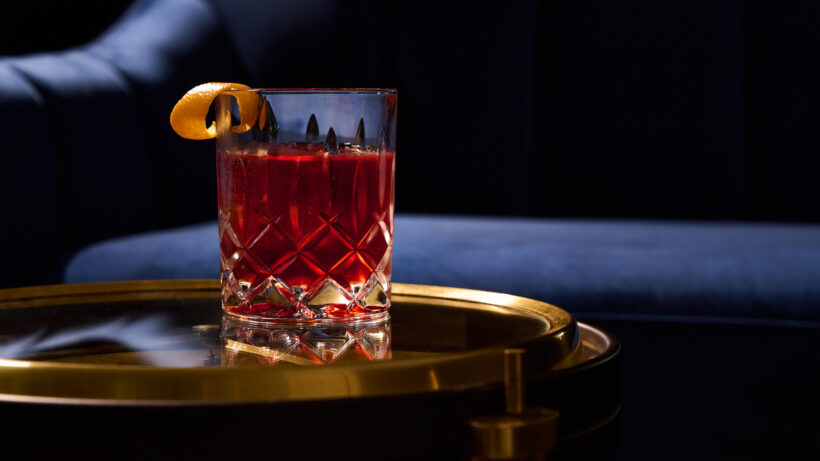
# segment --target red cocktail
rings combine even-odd
[[[311,319],[323,313],[325,318],[349,317],[384,311],[388,306],[389,282],[391,273],[394,154],[363,151],[343,148],[335,155],[325,155],[323,145],[280,144],[252,153],[218,151],[219,217],[221,260],[223,282],[226,286],[225,309],[234,314],[270,317],[303,317]],[[317,313],[311,306],[320,306]]]

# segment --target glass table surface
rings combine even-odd
[[[549,304],[505,294],[432,286],[394,284],[389,318],[379,321],[324,324],[251,324],[222,314],[217,280],[175,280],[58,285],[0,290],[0,398],[12,396],[49,399],[114,400],[133,403],[162,401],[189,402],[308,400],[389,395],[459,389],[503,382],[503,352],[508,347],[524,347],[527,375],[551,373],[581,364],[610,346],[590,335],[591,327],[577,324],[569,313]]]

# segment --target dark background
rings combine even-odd
[[[816,84],[819,76],[815,55],[820,7],[811,2],[749,2],[717,1],[542,2],[526,1],[481,5],[462,2],[351,2],[331,16],[340,24],[377,23],[385,27],[342,29],[330,47],[310,31],[295,43],[315,42],[313,50],[320,63],[361,63],[332,75],[315,71],[313,56],[295,65],[311,72],[276,76],[288,84],[396,86],[400,94],[398,209],[405,211],[514,215],[813,221],[820,219],[817,148]],[[264,64],[249,70],[251,80],[266,73]]]
[[[109,26],[115,22],[131,3],[131,0],[83,0],[75,2],[67,2],[55,0],[29,0],[22,2],[9,2],[3,5],[4,14],[0,15],[0,56],[15,56],[44,51],[58,51],[70,47],[81,45],[94,39]]]
[[[396,86],[401,97],[397,210],[415,212],[515,215],[811,221],[820,220],[817,91],[820,72],[816,59],[820,6],[813,1],[721,1],[540,2],[527,1],[487,6],[463,2],[348,2],[314,14],[313,25],[283,30],[252,35],[253,23],[232,32],[233,44],[243,48],[243,40],[270,41],[255,47],[279,52],[247,61],[247,68],[229,73],[254,86]],[[41,0],[15,3],[0,19],[0,54],[11,55],[68,48],[95,38],[127,8],[128,1],[59,2]],[[202,200],[182,213],[171,209],[146,227],[165,227],[212,218],[214,201]],[[226,15],[247,14],[252,2],[216,2]],[[209,181],[191,181],[197,196],[216,194]],[[292,6],[284,9],[295,18],[305,13]],[[281,53],[287,46],[300,51],[290,56]],[[204,142],[197,149],[213,149]],[[210,174],[210,163],[200,174]]]
[[[175,18],[109,39],[122,13],[136,18],[147,3],[120,0],[71,2],[36,0],[9,5],[0,19],[0,63],[36,90],[42,108],[0,100],[10,155],[2,194],[7,214],[27,224],[5,228],[0,239],[17,242],[0,285],[17,286],[59,282],[64,264],[77,250],[106,238],[216,219],[216,194],[213,141],[195,142],[176,137],[168,123],[169,111],[186,90],[206,81],[235,81],[258,87],[391,87],[399,90],[398,150],[396,208],[401,213],[698,220],[820,222],[820,183],[817,46],[820,5],[810,2],[782,1],[518,1],[486,5],[473,2],[402,2],[313,0],[268,3],[251,0],[178,0],[194,17]],[[168,26],[187,29],[185,34],[168,35]]]

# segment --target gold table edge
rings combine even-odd
[[[4,401],[3,395],[44,399],[127,402],[200,403],[314,400],[350,397],[369,397],[460,389],[497,383],[503,380],[503,350],[506,346],[381,363],[376,367],[366,364],[349,364],[301,369],[288,369],[287,378],[277,369],[226,369],[200,367],[184,368],[114,367],[95,365],[34,362],[0,359],[0,401]],[[558,349],[565,348],[567,356],[578,343],[578,325],[569,313],[548,303],[507,294],[459,288],[395,283],[392,290],[394,296],[458,301],[501,307],[548,319],[549,329],[539,340],[552,340]],[[172,280],[87,283],[16,288],[0,290],[0,304],[39,299],[62,299],[104,294],[174,292],[211,294],[220,288],[218,280]],[[61,390],[66,396],[52,390],[78,379],[93,388],[97,378],[104,377],[115,380],[115,385],[96,396],[90,389]],[[145,395],[127,385],[135,378],[158,385],[168,385],[175,389],[164,396]],[[328,380],[333,382],[324,386],[322,382]]]

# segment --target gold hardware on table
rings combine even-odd
[[[525,382],[523,370],[523,360],[524,349],[514,348],[504,350],[504,375],[506,410],[507,414],[503,415],[474,418],[467,421],[471,431],[470,460],[475,461],[506,460],[530,460],[543,461],[547,453],[555,449],[557,434],[558,412],[550,409],[534,407],[525,408]]]

